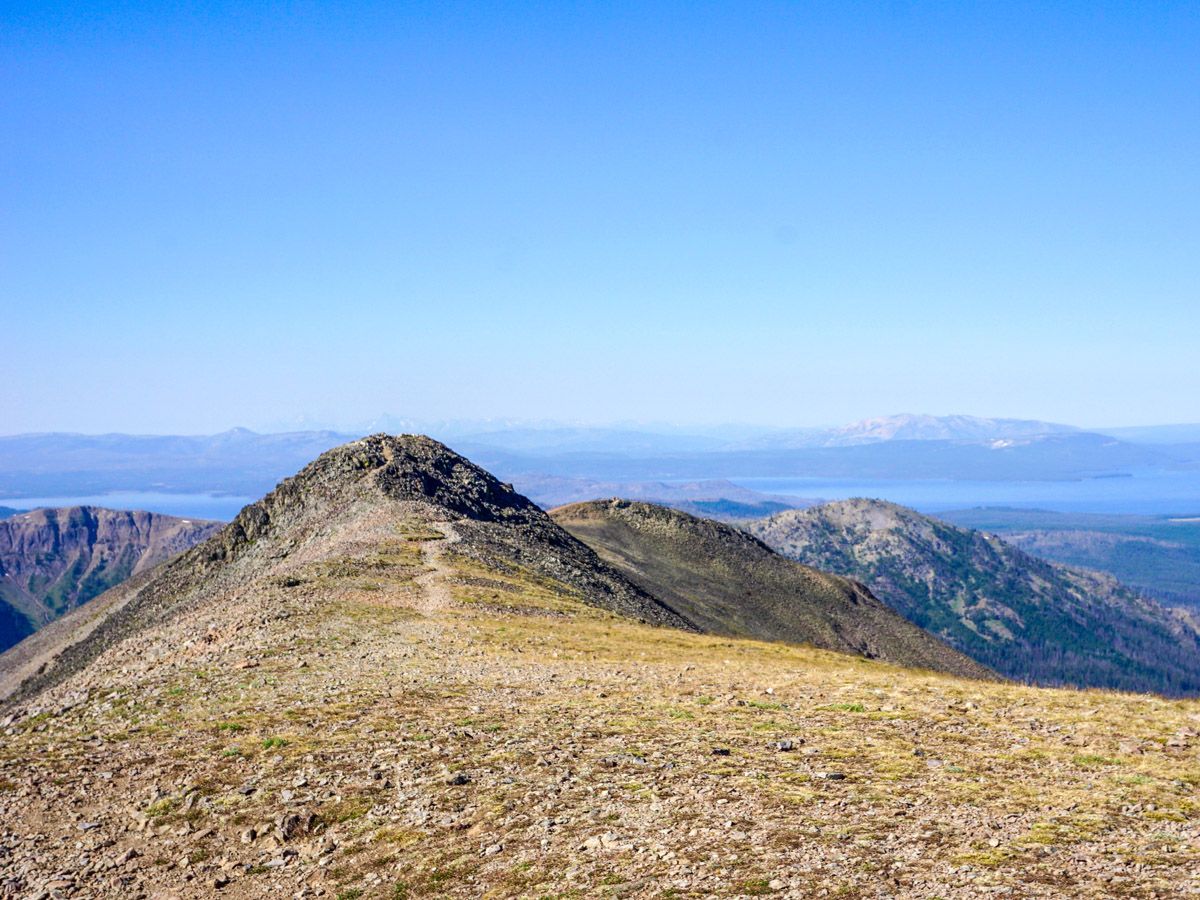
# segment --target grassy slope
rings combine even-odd
[[[9,847],[38,861],[27,875],[31,888],[58,877],[111,897],[164,888],[181,897],[214,895],[216,879],[229,879],[221,897],[288,896],[303,885],[332,897],[709,897],[714,896],[977,897],[999,888],[1019,897],[1177,897],[1200,876],[1196,752],[1200,703],[965,681],[826,652],[642,626],[583,605],[553,584],[516,570],[500,572],[442,550],[434,532],[421,526],[386,551],[312,564],[296,582],[264,582],[223,602],[221,618],[202,608],[182,616],[147,645],[111,651],[105,671],[73,692],[61,687],[9,728],[0,749],[0,813]],[[431,607],[427,587],[439,551],[452,604]],[[795,740],[793,752],[776,752],[774,741]]]
[[[914,626],[851,582],[785,559],[744,533],[726,525],[647,503],[618,500],[573,504],[551,512],[556,521],[643,588],[709,633],[801,643],[878,658],[904,665],[930,668],[983,678],[991,673]]]

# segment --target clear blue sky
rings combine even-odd
[[[1200,420],[1200,7],[1195,3],[766,3],[210,3],[0,5],[0,433],[40,430],[199,432],[296,418],[347,424],[377,415],[822,424],[899,411],[1025,416],[1095,425]]]

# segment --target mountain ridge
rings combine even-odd
[[[458,550],[500,568],[525,567],[576,591],[584,602],[639,620],[689,630],[696,627],[604,565],[591,550],[554,524],[539,507],[445,446],[427,437],[374,435],[327,451],[263,498],[245,507],[228,525],[168,563],[150,579],[133,579],[28,639],[0,658],[0,698],[35,694],[82,669],[115,644],[164,622],[168,616],[236,590],[238,584],[290,578],[299,564],[361,549],[361,544],[394,540],[394,520],[406,517],[426,523],[451,520],[459,532]]]
[[[995,677],[994,673],[964,657],[891,611],[861,584],[784,559],[757,539],[732,526],[663,506],[619,499],[571,504],[552,510],[551,517],[630,579],[699,626],[706,633],[799,643],[920,668],[934,669],[968,677]]]
[[[1058,565],[1032,556],[992,535],[955,526],[892,503],[862,498],[780,513],[743,526],[785,556],[864,581],[880,599],[909,619],[1004,675],[1045,685],[1072,685],[1161,692],[1183,696],[1200,694],[1200,635],[1192,623],[1102,574]]]
[[[0,821],[4,821],[2,892],[20,896],[477,898],[481,896],[816,896],[825,891],[874,900],[1002,893],[1035,899],[1179,893],[1197,865],[1194,792],[1197,702],[1031,688],[998,680],[966,679],[808,647],[647,625],[652,610],[611,610],[647,595],[562,529],[432,441],[382,438],[352,444],[325,457],[203,544],[78,608],[0,658],[0,687],[33,675],[0,712]],[[405,471],[412,457],[443,462]],[[580,565],[602,586],[571,576]]]

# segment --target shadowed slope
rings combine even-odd
[[[705,630],[717,634],[802,643],[901,664],[978,677],[987,677],[990,672],[895,614],[859,584],[803,566],[779,556],[761,542],[729,526],[656,505],[620,500],[578,503],[551,511],[554,519],[635,582]]]

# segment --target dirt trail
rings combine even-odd
[[[444,538],[440,540],[430,540],[422,543],[422,561],[427,570],[413,579],[421,590],[416,602],[417,606],[422,612],[429,613],[449,607],[453,602],[453,596],[447,582],[454,569],[443,559],[447,547],[458,542],[461,538],[451,522],[444,521],[429,524],[433,529],[442,533]]]

